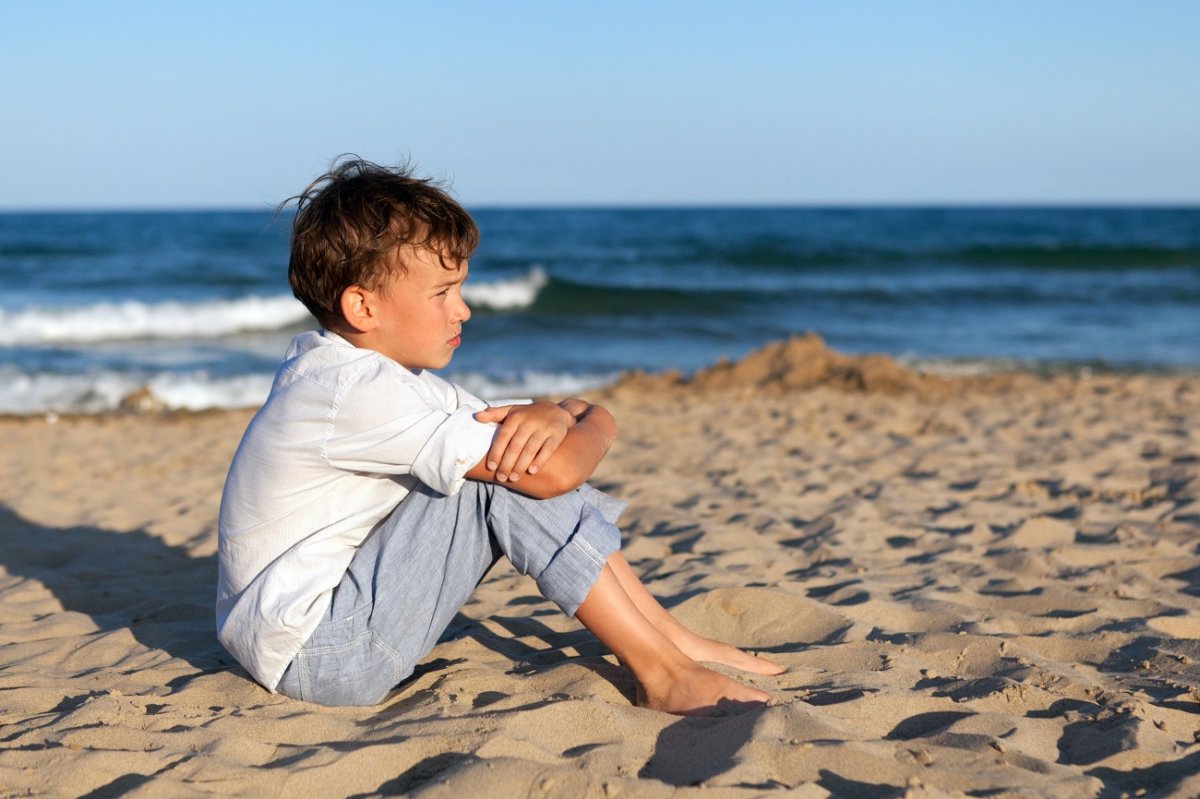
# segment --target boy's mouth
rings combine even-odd
[[[459,334],[450,339],[447,343],[452,347],[457,347],[461,345],[461,334]]]

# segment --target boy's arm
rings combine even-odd
[[[564,494],[582,485],[591,475],[605,455],[618,433],[616,422],[608,411],[600,406],[573,399],[554,407],[566,410],[574,421],[569,423],[561,441],[540,468],[515,475],[520,481],[513,480],[515,474],[505,473],[507,480],[498,479],[501,464],[492,456],[496,448],[465,474],[470,479],[498,483],[535,498],[547,498]],[[536,427],[541,423],[527,418],[537,413],[548,419],[547,425],[566,424],[558,413],[558,421],[553,421],[555,414],[546,408],[536,409],[529,406],[505,406],[485,410],[475,416],[482,421],[498,421],[497,416],[503,420],[497,435],[498,441],[510,419]],[[517,413],[519,409],[526,418],[522,420]]]
[[[486,462],[488,469],[496,472],[498,482],[517,481],[525,474],[536,474],[549,459],[564,439],[568,430],[592,407],[591,403],[575,398],[568,398],[556,404],[548,401],[538,401],[513,405],[492,406],[475,414],[476,421],[500,423],[500,428],[494,436]]]
[[[494,435],[486,460],[487,467],[497,473],[498,482],[516,481],[525,473],[536,474],[565,438],[568,430],[577,423],[576,415],[561,406],[548,401],[535,401],[527,404],[492,406],[475,414],[476,421],[499,423],[499,428]]]

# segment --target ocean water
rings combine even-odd
[[[475,214],[484,237],[465,292],[475,314],[464,330],[464,344],[445,374],[485,396],[579,392],[611,380],[624,369],[692,371],[724,357],[737,358],[771,340],[813,329],[841,352],[883,352],[928,370],[964,371],[1019,367],[1054,370],[1200,370],[1200,208],[692,208],[686,209],[479,209]],[[122,397],[145,385],[173,408],[254,406],[262,401],[290,336],[315,324],[286,287],[288,217],[253,211],[208,212],[0,214],[0,413],[99,412],[116,407]]]

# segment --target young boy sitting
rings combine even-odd
[[[781,667],[727,645],[700,637],[674,620],[642,585],[622,555],[616,521],[623,504],[585,484],[618,433],[612,415],[580,399],[492,407],[430,372],[448,365],[471,313],[460,295],[479,232],[467,213],[435,185],[406,173],[355,160],[341,163],[298,196],[288,275],[294,292],[324,328],[295,336],[265,403],[248,426],[230,468],[219,513],[218,638],[255,679],[267,688],[301,700],[330,705],[373,705],[410,674],[500,555],[536,581],[539,591],[595,634],[634,673],[639,704],[677,714],[705,713],[728,703],[742,706],[765,702],[769,696],[698,664],[713,661],[760,674],[779,674]]]

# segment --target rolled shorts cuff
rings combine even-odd
[[[618,499],[585,483],[578,490],[582,498],[596,508],[604,519],[611,524],[615,525],[629,503]]]
[[[626,504],[592,488],[585,493],[578,528],[554,556],[536,579],[537,586],[542,595],[554,602],[568,615],[573,616],[586,598],[609,557],[620,548],[620,533],[615,523]]]

